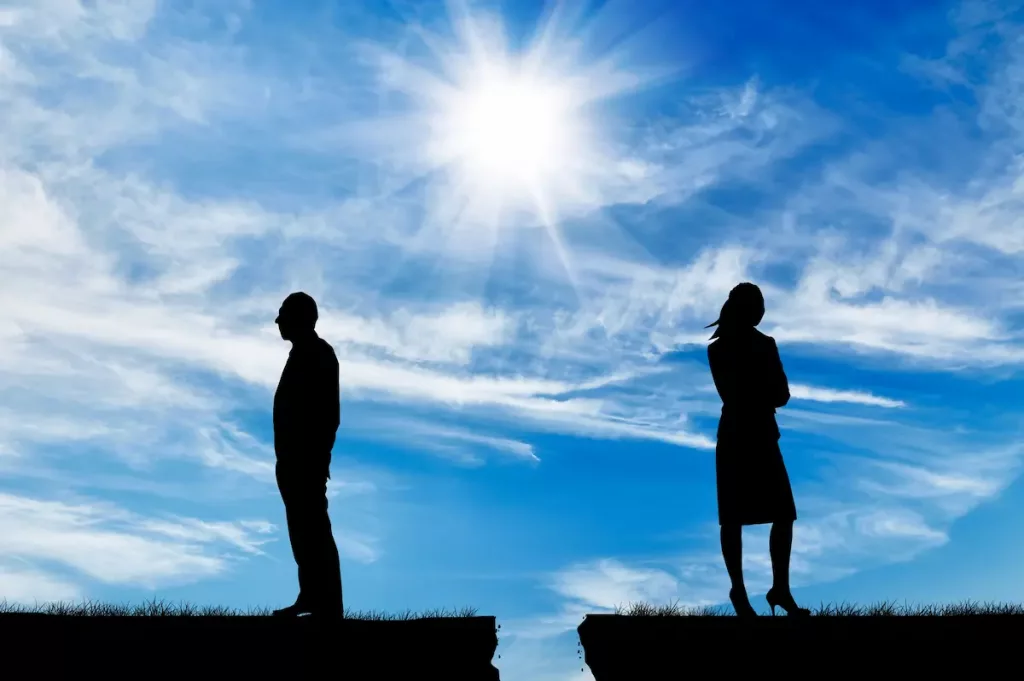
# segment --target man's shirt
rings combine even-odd
[[[329,467],[330,455],[340,422],[340,391],[339,364],[334,351],[330,344],[314,334],[313,338],[294,344],[284,368],[274,398],[273,418],[275,451],[278,461],[316,467],[324,465]]]

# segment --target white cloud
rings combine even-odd
[[[204,443],[195,452],[203,462],[211,467],[228,469],[248,474],[254,477],[269,481],[274,480],[274,464],[275,458],[272,447],[258,441],[250,435],[229,424],[222,424],[218,427],[206,427],[199,430],[199,440]],[[245,449],[252,453],[247,454]]]
[[[413,313],[401,308],[392,313],[387,320],[371,319],[332,311],[322,312],[318,327],[319,332],[334,343],[344,343],[384,350],[390,355],[400,359],[445,362],[463,365],[469,363],[474,348],[486,348],[503,345],[507,340],[514,321],[502,309],[485,310],[478,301],[464,301],[430,313]]]
[[[383,439],[391,439],[406,443],[413,443],[414,448],[428,450],[465,465],[474,466],[483,465],[484,461],[480,456],[481,450],[489,450],[503,458],[533,464],[541,462],[532,445],[515,439],[483,435],[466,428],[432,423],[416,419],[402,419],[382,417],[363,424],[361,429]]]
[[[638,602],[663,602],[674,597],[678,593],[679,581],[663,570],[630,568],[615,560],[603,559],[591,567],[581,566],[569,568],[555,576],[552,587],[557,593],[604,611]]]
[[[919,443],[920,450],[908,452],[899,444],[894,448],[896,455],[887,460],[850,460],[859,469],[853,481],[856,486],[869,494],[895,498],[909,504],[924,502],[930,505],[933,513],[949,518],[959,517],[1002,492],[1020,473],[1022,449],[1017,444],[992,448],[976,446],[972,448],[950,433],[945,436],[957,444],[953,447],[942,442],[942,434],[937,434]]]
[[[790,384],[790,391],[792,399],[831,403],[836,402],[858,404],[891,408],[906,407],[903,401],[881,397],[868,393],[850,390],[838,390],[795,384]]]
[[[242,525],[229,523],[206,523],[194,519],[163,521],[143,518],[106,503],[49,501],[8,494],[0,494],[0,551],[8,558],[44,563],[57,563],[101,583],[145,586],[151,588],[160,584],[188,582],[218,574],[228,568],[227,556],[209,551],[214,545],[225,543],[252,553],[261,542],[251,537],[252,529]]]
[[[95,40],[104,41],[112,39],[117,40],[132,41],[139,38],[154,14],[156,4],[151,0],[132,2],[105,0],[86,6],[78,0],[42,0],[38,2],[12,2],[5,10],[2,26],[15,36],[50,41],[66,49],[77,43]]]
[[[339,553],[343,559],[348,558],[364,564],[370,564],[378,560],[381,554],[377,539],[367,535],[346,531],[335,538]]]
[[[0,565],[0,600],[12,604],[34,605],[35,603],[72,601],[80,598],[83,592],[79,586],[37,571],[16,567]]]
[[[561,606],[556,612],[503,622],[503,631],[514,638],[516,644],[555,637],[575,630],[587,614],[612,613],[618,606],[627,607],[634,603],[658,603],[681,602],[681,585],[679,577],[664,569],[630,566],[617,559],[603,558],[594,561],[568,566],[552,575],[546,586],[565,599]]]
[[[260,555],[262,552],[259,547],[271,540],[257,540],[251,533],[264,534],[273,533],[276,528],[269,523],[248,521],[238,523],[212,522],[186,518],[175,518],[168,520],[146,520],[138,523],[138,527],[144,531],[163,535],[179,540],[207,543],[221,541],[230,544],[247,553]]]

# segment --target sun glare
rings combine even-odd
[[[442,110],[435,143],[460,176],[460,180],[471,185],[475,191],[502,195],[506,199],[532,195],[557,181],[559,172],[567,169],[567,162],[573,153],[580,122],[574,119],[571,94],[566,88],[534,76],[518,74],[509,67],[493,70],[456,93]]]
[[[624,95],[650,78],[622,68],[623,51],[605,53],[591,63],[582,63],[584,38],[559,24],[564,15],[556,12],[539,24],[532,40],[524,49],[510,49],[500,16],[472,14],[461,0],[451,0],[449,11],[456,39],[455,43],[418,27],[415,31],[430,54],[422,61],[384,49],[381,64],[386,89],[406,95],[399,100],[406,113],[393,119],[393,132],[383,142],[390,154],[415,173],[400,185],[423,187],[425,213],[421,235],[439,247],[475,256],[495,247],[498,230],[544,228],[570,280],[575,281],[560,227],[570,215],[583,214],[607,203],[631,181],[623,169],[631,167],[598,117],[596,103]]]

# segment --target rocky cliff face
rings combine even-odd
[[[915,678],[922,674],[952,675],[967,678],[1000,678],[1018,668],[1016,651],[1024,631],[1024,615],[989,615],[860,616],[758,617],[745,621],[733,616],[648,616],[588,615],[578,629],[585,662],[596,681],[665,681],[688,678],[765,678],[778,675],[784,678]]]
[[[499,681],[498,670],[491,664],[498,645],[495,617],[434,618],[400,621],[372,621],[350,620],[334,623],[319,623],[308,618],[288,619],[240,616],[94,617],[15,613],[0,615],[0,641],[5,652],[4,678],[70,678],[77,676],[142,679],[174,677],[182,679],[279,677],[289,679],[321,678],[366,679],[435,679],[477,681]]]

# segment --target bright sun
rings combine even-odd
[[[592,105],[639,87],[647,78],[620,68],[614,54],[588,64],[580,64],[582,42],[577,35],[558,31],[557,12],[539,26],[532,44],[525,50],[510,51],[501,18],[472,15],[459,0],[453,0],[456,42],[449,42],[418,27],[415,32],[430,53],[422,60],[384,50],[381,58],[382,78],[387,93],[400,92],[402,105],[412,105],[374,137],[393,156],[394,166],[408,168],[411,174],[395,184],[400,187],[422,186],[425,214],[420,234],[424,241],[444,240],[436,246],[477,253],[497,243],[496,234],[500,229],[543,227],[547,232],[569,276],[573,277],[559,227],[569,214],[607,204],[610,195],[636,179],[636,165],[612,152],[608,130],[601,128]]]
[[[572,155],[580,152],[578,134],[582,126],[574,111],[571,91],[552,82],[546,82],[536,75],[515,73],[509,64],[498,68],[484,69],[477,79],[454,93],[440,112],[434,144],[439,151],[439,158],[451,163],[460,180],[477,191],[509,199],[531,197],[558,182],[558,174],[568,169]]]

